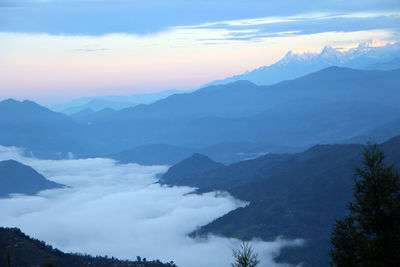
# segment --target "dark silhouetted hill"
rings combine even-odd
[[[62,267],[108,267],[112,266],[117,267],[159,267],[176,266],[172,263],[165,264],[158,261],[137,261],[119,260],[113,257],[102,257],[98,256],[94,257],[88,255],[64,253],[39,240],[31,238],[23,233],[17,228],[4,228],[0,227],[0,266],[7,266],[7,257],[10,257],[12,267],[41,266],[45,263],[51,263],[55,266]]]
[[[198,174],[204,173],[212,170],[216,170],[225,167],[223,164],[215,162],[206,156],[196,153],[190,157],[178,163],[170,168],[162,177],[161,182],[164,183],[176,185],[187,185],[192,186],[188,182],[187,178],[195,176]]]
[[[47,180],[45,177],[29,166],[25,165],[13,160],[7,160],[5,161],[0,161],[0,197],[6,197],[10,194],[14,193],[30,195],[33,195],[42,190],[58,188],[64,187],[63,185]]]

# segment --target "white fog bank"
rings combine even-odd
[[[107,255],[125,259],[135,259],[138,255],[149,260],[158,259],[164,262],[174,261],[179,267],[218,267],[229,266],[232,261],[232,249],[239,246],[240,240],[211,236],[206,240],[191,239],[186,234],[244,204],[225,193],[209,193],[201,195],[189,194],[194,189],[187,187],[167,187],[156,184],[155,174],[167,171],[167,166],[142,166],[135,164],[118,165],[113,160],[102,158],[79,160],[41,160],[23,157],[18,149],[0,146],[0,160],[14,159],[31,166],[49,179],[69,186],[69,188],[43,191],[37,196],[24,196],[18,195],[8,199],[0,199],[0,226],[18,227],[28,235],[44,241],[65,252],[77,252],[95,255]],[[277,266],[272,259],[284,245],[301,245],[300,240],[290,241],[278,240],[274,242],[253,241],[253,245],[262,260],[260,266]]]

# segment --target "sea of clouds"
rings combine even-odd
[[[30,236],[42,240],[63,251],[113,256],[123,259],[135,259],[138,255],[149,260],[159,259],[164,262],[174,261],[179,267],[216,267],[229,266],[232,261],[232,249],[239,248],[240,240],[211,236],[206,239],[192,239],[187,234],[236,208],[245,205],[240,201],[236,200],[226,193],[188,194],[194,190],[188,187],[168,187],[157,184],[156,174],[167,171],[168,166],[143,166],[135,164],[121,165],[110,159],[103,158],[60,160],[41,160],[23,156],[20,149],[0,146],[0,160],[13,159],[33,167],[50,180],[67,185],[69,188],[42,191],[36,196],[15,195],[11,198],[0,200],[0,226],[17,227]],[[252,245],[259,255],[261,260],[260,266],[276,266],[272,258],[278,255],[281,248],[285,246],[301,245],[301,240],[290,241],[278,239],[273,242],[253,241]]]

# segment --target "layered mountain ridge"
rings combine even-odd
[[[336,219],[346,216],[348,203],[352,200],[355,167],[360,166],[363,152],[362,146],[357,144],[341,145],[317,145],[303,152],[294,154],[270,154],[251,160],[239,162],[226,166],[221,166],[217,163],[209,164],[214,169],[193,169],[194,161],[189,158],[173,166],[161,177],[160,181],[165,184],[197,187],[199,192],[204,192],[224,190],[236,197],[251,202],[248,206],[234,210],[196,231],[193,235],[206,235],[210,233],[223,236],[244,239],[261,238],[265,240],[273,240],[279,236],[290,239],[301,238],[307,241],[306,245],[301,248],[286,248],[278,259],[282,261],[305,266],[329,266],[329,237]],[[400,135],[380,145],[387,155],[386,162],[400,168]]]
[[[194,149],[200,152],[204,148],[226,143],[262,143],[277,147],[288,148],[305,147],[320,143],[337,143],[352,139],[379,126],[400,118],[400,110],[398,106],[400,99],[400,69],[385,71],[371,70],[367,71],[336,67],[330,67],[296,79],[268,86],[259,86],[247,81],[240,81],[224,85],[210,86],[190,93],[173,95],[149,105],[142,105],[117,111],[109,109],[96,112],[87,111],[72,118],[49,110],[38,105],[33,108],[31,102],[6,101],[0,102],[0,145],[24,147],[35,155],[54,158],[69,157],[70,152],[79,157],[116,154],[120,151],[151,144],[162,144]],[[271,151],[254,151],[258,153]]]

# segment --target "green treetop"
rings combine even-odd
[[[354,200],[349,206],[350,215],[340,220],[337,220],[331,239],[332,249],[330,253],[332,266],[364,266],[379,267],[400,266],[400,179],[397,170],[392,166],[387,166],[384,161],[385,156],[376,143],[368,142],[364,149],[363,167],[356,169],[355,183]]]

